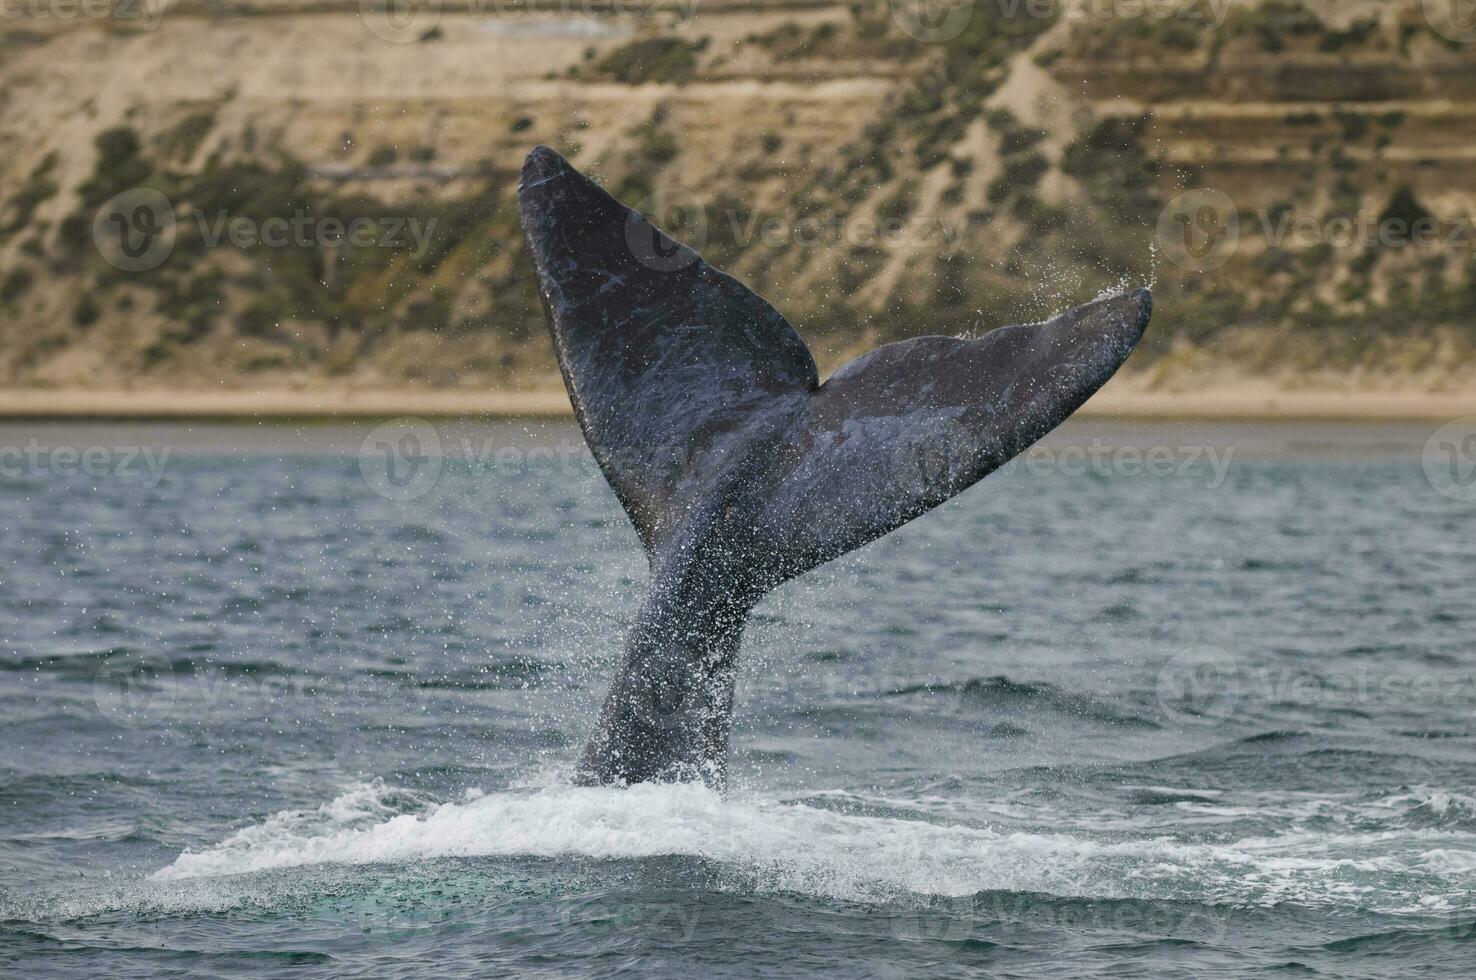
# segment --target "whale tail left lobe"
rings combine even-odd
[[[541,146],[527,156],[519,192],[520,211],[561,369],[578,421],[602,470],[630,517],[652,563],[652,586],[582,767],[594,782],[695,778],[721,783],[738,639],[748,610],[767,591],[795,575],[874,540],[963,491],[1059,425],[1106,382],[1134,349],[1152,313],[1147,290],[1112,296],[1037,324],[1002,328],[975,340],[928,336],[883,346],[841,368],[822,385],[807,346],[773,306],[611,197],[557,154]]]

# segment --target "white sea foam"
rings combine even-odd
[[[700,786],[641,785],[622,790],[560,786],[488,794],[466,793],[457,801],[427,806],[417,813],[393,813],[387,802],[395,792],[378,782],[356,786],[317,810],[281,812],[202,851],[188,851],[153,876],[156,882],[218,877],[313,865],[393,864],[451,857],[563,857],[627,859],[677,855],[706,859],[734,873],[752,887],[855,900],[877,900],[908,893],[957,897],[988,890],[1026,891],[1081,898],[1183,899],[1230,904],[1290,901],[1400,910],[1417,906],[1429,911],[1431,894],[1444,893],[1459,908],[1469,883],[1471,835],[1432,828],[1337,836],[1302,832],[1216,844],[1183,842],[1168,838],[1098,840],[1064,833],[1002,832],[985,826],[858,815],[781,799],[725,798]],[[1422,874],[1422,891],[1390,889],[1390,875]]]
[[[1468,875],[1476,873],[1476,851],[1438,848],[1425,852],[1421,857],[1421,864],[1424,870],[1437,874],[1457,874]]]

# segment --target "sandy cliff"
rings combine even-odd
[[[1476,355],[1476,184],[1476,45],[1411,2],[1314,3],[1187,0],[1147,16],[1142,5],[975,0],[962,21],[874,2],[447,3],[405,9],[337,2],[129,3],[68,17],[38,0],[0,19],[0,386],[110,389],[391,387],[509,391],[557,386],[511,204],[521,155],[535,142],[550,143],[774,300],[812,342],[824,366],[876,341],[923,332],[960,333],[1033,318],[1122,282],[1154,282],[1159,313],[1127,385],[1159,394],[1249,383],[1266,390],[1469,392]]]

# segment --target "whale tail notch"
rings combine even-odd
[[[702,763],[725,748],[735,636],[691,638],[693,622],[721,623],[740,631],[743,616],[712,613],[735,592],[749,605],[779,583],[878,538],[961,492],[1053,430],[1113,376],[1146,330],[1152,303],[1147,289],[1111,296],[1036,324],[1003,327],[976,339],[922,337],[883,346],[842,367],[820,385],[814,360],[795,330],[769,303],[622,204],[552,151],[541,146],[528,155],[519,190],[520,213],[566,387],[591,450],[632,521],[653,564],[653,585],[582,768],[595,781],[671,778],[675,759]],[[639,710],[642,700],[668,705],[657,712]]]

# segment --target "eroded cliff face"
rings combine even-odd
[[[229,6],[132,0],[111,13],[14,1],[0,27],[0,384],[246,385],[345,382],[510,387],[558,384],[515,218],[516,171],[528,147],[547,142],[774,301],[811,341],[824,367],[879,341],[920,333],[962,333],[1035,318],[1121,283],[1156,283],[1156,327],[1134,364],[1140,383],[1175,385],[1212,368],[1306,382],[1319,378],[1436,386],[1467,383],[1476,339],[1476,31],[1429,18],[1424,2],[1078,1],[974,0],[963,19],[874,2],[471,2],[394,11],[356,4],[256,0]]]

